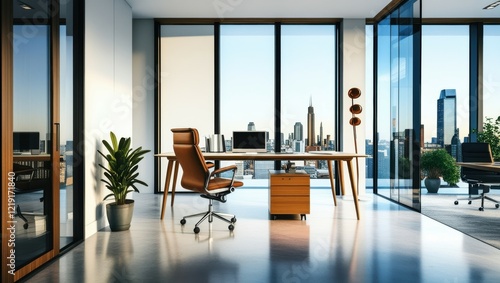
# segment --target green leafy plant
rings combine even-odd
[[[483,132],[476,131],[478,130],[473,130],[473,133],[477,133],[477,138],[478,142],[485,142],[490,144],[491,149],[494,160],[500,160],[500,116],[494,120],[490,117],[486,117],[486,120],[483,125]]]
[[[431,150],[424,152],[421,156],[420,163],[422,171],[426,177],[432,179],[436,179],[443,176],[443,180],[451,185],[455,185],[460,179],[460,170],[455,161],[453,157],[444,149],[437,149],[435,150]]]
[[[105,166],[99,163],[99,166],[105,170],[104,175],[107,179],[100,179],[105,183],[107,188],[113,192],[103,199],[105,200],[113,195],[117,204],[120,205],[125,204],[127,194],[134,191],[140,193],[135,184],[138,184],[148,186],[145,182],[138,179],[138,164],[143,159],[143,155],[151,151],[149,150],[143,150],[141,146],[135,149],[135,150],[131,148],[131,138],[126,138],[122,137],[119,141],[114,133],[110,132],[111,143],[105,140],[101,141],[109,153],[105,154],[98,150],[99,154],[105,158],[109,166]]]

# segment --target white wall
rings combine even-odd
[[[133,70],[133,89],[132,94],[133,116],[132,143],[137,147],[141,146],[145,149],[151,150],[151,153],[147,154],[141,163],[139,169],[140,179],[147,183],[148,187],[141,186],[139,189],[141,193],[153,193],[154,189],[154,79],[154,23],[153,19],[147,19],[141,20],[137,19],[133,21],[133,58],[132,62]]]
[[[103,174],[98,165],[103,160],[95,150],[102,149],[101,139],[109,139],[109,132],[113,131],[117,136],[132,137],[132,9],[125,0],[86,0],[85,11],[85,93],[84,100],[85,169],[85,239],[107,225],[105,214],[105,203],[102,198],[109,193],[101,181]]]
[[[343,118],[344,122],[343,129],[343,152],[355,152],[354,137],[353,127],[348,123],[352,116],[349,109],[352,104],[352,100],[347,95],[349,89],[353,87],[361,88],[361,97],[354,100],[354,104],[359,104],[366,109],[366,97],[363,92],[366,90],[365,81],[366,58],[365,51],[366,47],[365,42],[365,19],[344,19],[342,24],[343,34],[343,41],[341,47],[343,51],[343,61],[340,68],[343,70],[343,79],[342,83],[343,87],[340,94],[343,98]],[[361,118],[361,125],[356,128],[357,143],[358,153],[365,154],[365,132],[366,120],[365,111],[360,114],[355,116]],[[365,194],[365,158],[359,158],[359,195]],[[345,174],[346,196],[352,195],[348,173],[346,165],[344,169]],[[354,171],[356,171],[356,164],[354,160],[353,165]]]

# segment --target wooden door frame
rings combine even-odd
[[[48,222],[47,230],[52,230],[51,249],[17,270],[8,268],[2,268],[1,282],[15,282],[58,255],[60,250],[60,208],[59,188],[60,154],[59,143],[60,101],[60,47],[59,0],[51,0],[49,9],[52,13],[49,21],[50,31],[50,48],[49,53],[50,83],[49,94],[51,98],[50,115],[52,180],[51,197],[47,200],[52,211],[52,220]],[[1,160],[1,177],[2,182],[1,201],[2,231],[6,231],[13,223],[9,221],[16,211],[9,210],[9,187],[9,178],[13,173],[13,144],[12,140],[13,124],[13,48],[12,44],[13,32],[13,1],[2,1],[0,18],[1,30],[0,44],[1,42],[0,74],[2,82],[1,89],[1,128],[2,147]],[[4,267],[8,265],[11,257],[15,255],[15,241],[8,242],[12,233],[2,233],[1,263]]]

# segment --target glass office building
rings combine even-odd
[[[440,146],[444,147],[452,144],[452,140],[456,133],[457,127],[457,112],[456,89],[443,89],[440,93],[439,99],[437,101],[437,141]]]

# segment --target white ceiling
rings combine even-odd
[[[131,5],[134,18],[252,18],[372,18],[392,0],[125,0]],[[500,6],[491,10],[483,10],[482,8],[497,0],[422,0],[422,18],[500,18]]]

